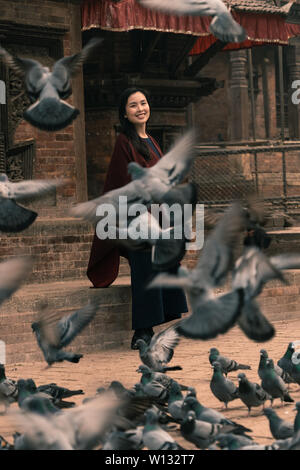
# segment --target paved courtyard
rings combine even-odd
[[[285,352],[287,345],[290,341],[300,339],[300,315],[295,314],[295,320],[275,322],[276,336],[270,341],[266,343],[255,343],[247,339],[240,330],[236,327],[226,334],[210,341],[199,341],[182,338],[176,349],[171,365],[181,365],[183,370],[168,373],[176,380],[186,385],[190,385],[196,388],[199,400],[205,405],[220,410],[228,417],[252,429],[252,436],[258,443],[270,443],[272,440],[267,419],[262,415],[261,408],[252,409],[250,418],[247,416],[248,410],[239,399],[229,403],[228,410],[223,410],[223,405],[212,394],[209,385],[212,372],[208,359],[208,352],[211,347],[216,346],[222,354],[237,360],[242,363],[250,365],[252,369],[246,372],[248,377],[253,381],[260,382],[257,372],[259,360],[259,352],[261,348],[267,349],[269,356],[276,362]],[[140,363],[138,352],[128,348],[108,350],[94,354],[86,354],[81,360],[79,364],[71,364],[67,363],[57,364],[47,369],[45,363],[39,362],[8,364],[6,368],[7,377],[14,379],[27,378],[33,378],[38,385],[54,382],[62,386],[74,389],[82,388],[87,396],[92,396],[98,387],[109,385],[112,380],[119,380],[127,387],[131,387],[141,379],[136,370]],[[0,417],[0,434],[10,440],[13,432],[18,428],[6,414]],[[282,418],[293,422],[295,414],[293,403],[282,406],[279,399],[276,399],[274,408]],[[290,392],[295,401],[300,401],[300,387],[292,383],[290,387]],[[176,430],[171,433],[176,436],[181,445],[187,449],[194,449],[193,444],[188,443],[182,439]],[[227,376],[237,384],[237,371]],[[83,396],[73,397],[75,402],[80,404]]]

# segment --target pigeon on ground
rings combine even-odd
[[[67,398],[69,398],[76,395],[80,395],[84,394],[83,390],[71,390],[67,388],[59,386],[58,385],[54,383],[50,383],[50,384],[41,385],[37,387],[37,392],[41,392],[45,393],[49,395],[54,399],[57,400],[61,400]]]
[[[43,198],[51,193],[55,192],[56,188],[64,184],[64,181],[60,179],[54,180],[24,180],[17,182],[10,182],[6,174],[0,172],[0,231],[5,232],[14,233],[22,231],[30,226],[35,220],[38,214],[34,211],[23,207],[17,203],[29,203]]]
[[[109,432],[116,427],[122,430],[130,429],[135,426],[130,419],[138,416],[142,417],[149,405],[148,401],[143,407],[141,400],[134,399],[131,401],[117,399],[113,392],[108,391],[83,404],[66,411],[61,411],[52,415],[42,416],[36,413],[24,412],[19,412],[15,414],[15,418],[23,429],[24,437],[20,443],[18,448],[24,450],[92,450],[102,443]]]
[[[196,414],[193,410],[189,410],[180,426],[180,430],[183,437],[201,449],[206,449],[213,443],[214,443],[219,434],[229,432],[229,434],[234,427],[234,425],[228,424],[224,424],[210,423],[206,421],[203,421],[196,419]]]
[[[238,376],[239,386],[238,388],[239,396],[243,403],[247,406],[248,410],[248,417],[250,414],[252,407],[257,407],[262,405],[264,407],[265,400],[269,400],[272,398],[268,394],[259,384],[249,381],[244,373],[239,373]]]
[[[293,342],[290,342],[285,353],[282,358],[278,360],[277,365],[283,369],[287,374],[291,375],[292,367],[293,363],[292,362],[292,356],[294,352],[294,346]]]
[[[91,321],[94,317],[98,309],[98,300],[78,310],[74,313],[66,315],[59,319],[59,315],[55,312],[49,311],[48,305],[42,305],[38,321],[34,322],[31,326],[44,357],[49,366],[56,362],[61,362],[65,360],[71,362],[78,363],[83,356],[82,354],[78,354],[62,350],[66,346],[70,344],[73,340]]]
[[[228,450],[239,450],[246,446],[248,446],[257,445],[257,444],[250,436],[242,435],[238,435],[230,433],[222,434],[221,433],[217,436],[216,441],[221,448],[223,450],[227,449]]]
[[[173,418],[179,422],[183,420],[184,414],[182,407],[184,402],[184,397],[180,386],[174,379],[170,387],[168,399],[168,411]]]
[[[264,415],[266,416],[269,421],[270,430],[272,435],[275,439],[279,439],[281,440],[286,439],[293,436],[294,434],[294,427],[293,423],[288,422],[280,418],[275,411],[271,408],[265,408],[263,411]]]
[[[222,373],[222,369],[220,363],[214,361],[213,366],[214,371],[212,378],[210,382],[210,388],[215,397],[220,401],[224,403],[227,409],[228,402],[235,400],[239,397],[238,389],[234,383],[228,379],[225,378]]]
[[[260,353],[260,360],[258,370],[258,374],[261,380],[262,380],[264,372],[266,368],[266,366],[268,358],[268,354],[266,350],[261,348]],[[280,376],[284,381],[287,384],[293,383],[294,381],[291,376],[280,367],[278,365],[274,364],[274,369],[278,376]]]
[[[224,356],[220,355],[219,350],[216,348],[211,348],[210,351],[209,357],[209,361],[211,365],[215,362],[219,362],[221,364],[222,370],[226,377],[228,373],[232,371],[243,370],[247,370],[251,369],[251,366],[242,364],[239,363],[234,360],[228,358]]]
[[[70,105],[65,100],[72,94],[71,80],[79,71],[82,65],[90,56],[93,51],[99,47],[103,40],[102,38],[93,38],[88,43],[79,53],[64,57],[55,62],[51,72],[48,67],[44,67],[36,60],[21,58],[12,55],[4,49],[0,47],[0,58],[19,75],[23,76],[26,90],[32,104],[24,113],[24,118],[32,125],[42,130],[51,131],[61,130],[71,123],[79,114],[79,110]]]
[[[0,404],[3,404],[5,408],[6,411],[7,409],[11,403],[16,402],[18,398],[18,390],[17,383],[13,380],[6,377],[5,369],[5,365],[4,364],[0,364]]]
[[[137,372],[142,374],[141,381],[140,381],[143,386],[144,386],[151,382],[157,382],[163,385],[164,388],[169,392],[173,382],[173,379],[164,373],[152,371],[148,366],[144,365],[140,365],[138,369],[137,368]],[[188,390],[188,387],[184,385],[180,384],[179,385],[182,391],[183,390]]]
[[[196,420],[205,421],[214,424],[228,425],[232,426],[232,433],[241,434],[247,432],[252,432],[252,430],[231,420],[227,418],[220,412],[211,408],[205,407],[194,397],[190,396],[186,396],[183,403],[182,410],[185,416],[188,411],[194,411],[196,416]]]
[[[163,372],[178,370],[182,370],[181,366],[173,366],[171,367],[167,366],[174,354],[174,348],[178,345],[180,337],[174,325],[156,334],[152,337],[149,345],[148,346],[144,340],[140,339],[136,343],[139,350],[140,358],[144,364],[154,371],[159,372]]]
[[[274,369],[274,364],[272,359],[268,359],[265,372],[261,383],[262,387],[271,397],[271,406],[275,398],[280,398],[282,402],[295,402],[290,396],[287,389],[286,385],[281,377],[277,375]]]
[[[296,432],[300,431],[300,402],[296,402],[295,406],[295,410],[297,411],[294,421],[294,433],[298,433]]]
[[[150,9],[157,10],[171,14],[178,15],[205,16],[212,16],[213,18],[210,24],[210,31],[214,36],[223,42],[243,42],[247,37],[246,33],[242,26],[235,21],[230,12],[221,0],[165,0],[161,1],[157,0],[139,0],[142,6]]]
[[[204,244],[204,248],[195,269],[189,270],[180,265],[176,275],[160,274],[149,284],[150,288],[161,286],[169,288],[184,288],[188,296],[192,312],[189,317],[177,322],[177,330],[183,336],[196,339],[210,339],[229,330],[235,324],[240,313],[243,302],[243,289],[235,289],[223,295],[215,296],[214,288],[219,287],[225,280],[227,275],[233,264],[233,252],[244,223],[244,217],[242,207],[237,202],[228,209]]]
[[[126,431],[114,430],[109,434],[104,443],[101,450],[105,451],[110,450],[117,450],[121,451],[128,450],[140,450],[144,447],[143,436],[143,426],[140,426],[134,429],[130,429]]]
[[[173,437],[160,426],[158,422],[158,415],[156,411],[152,408],[147,410],[145,414],[146,418],[146,422],[143,431],[143,441],[148,450],[178,450],[183,448],[175,441]]]

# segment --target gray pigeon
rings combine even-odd
[[[210,382],[210,388],[215,397],[220,401],[224,403],[227,409],[228,402],[232,401],[239,398],[238,388],[236,386],[233,382],[225,378],[222,373],[222,369],[220,363],[214,361],[213,366],[214,370],[212,378]]]
[[[179,366],[168,367],[167,365],[173,357],[174,352],[174,348],[178,345],[180,337],[174,325],[171,326],[153,336],[149,345],[148,346],[144,340],[140,339],[136,343],[139,350],[139,354],[142,362],[156,372],[164,372],[172,370],[179,370],[183,369]]]
[[[113,430],[108,436],[105,440],[101,450],[118,450],[122,451],[127,450],[140,450],[144,447],[143,438],[143,426],[140,426],[135,429],[130,429],[126,431],[117,430]]]
[[[293,342],[290,342],[285,353],[282,358],[278,360],[277,365],[283,369],[284,371],[290,375],[291,375],[293,363],[292,362],[292,356],[294,352],[294,346]]]
[[[32,125],[40,129],[48,131],[56,131],[64,128],[72,122],[79,115],[79,110],[70,105],[65,100],[72,94],[71,83],[71,79],[78,73],[83,62],[87,60],[92,52],[102,43],[103,39],[99,38],[93,38],[89,42],[80,52],[60,59],[54,65],[51,73],[48,67],[44,67],[36,60],[21,58],[13,56],[4,49],[0,47],[0,58],[18,74],[24,77],[25,87],[32,104],[24,113],[24,118]]]
[[[189,171],[196,155],[194,148],[196,143],[194,130],[185,133],[173,146],[155,165],[150,168],[145,168],[140,166],[135,162],[130,162],[128,166],[128,171],[131,175],[132,181],[123,187],[110,191],[99,197],[90,201],[78,204],[71,209],[71,215],[94,223],[98,222],[103,216],[97,215],[97,207],[103,204],[110,204],[115,208],[117,217],[120,218],[120,213],[125,213],[127,218],[128,213],[127,206],[129,207],[135,204],[142,204],[148,206],[154,203],[162,203],[164,198],[171,189],[182,181]]]
[[[277,279],[285,283],[287,283],[281,271],[287,269],[295,269],[300,268],[300,254],[289,254],[273,256],[269,258],[256,246],[245,247],[243,255],[236,261],[235,268],[233,272],[232,289],[238,289],[242,288],[244,293],[244,305],[240,316],[237,322],[242,331],[251,339],[258,342],[266,341],[272,338],[275,332],[274,328],[262,313],[258,304],[255,299],[262,291],[265,284],[270,280]]]
[[[156,411],[152,408],[147,410],[145,414],[146,418],[146,422],[143,431],[143,441],[148,450],[177,450],[182,448],[173,438],[173,437],[160,426],[158,422],[158,415]]]
[[[61,362],[65,360],[71,362],[78,363],[83,356],[82,354],[78,354],[62,350],[66,346],[70,344],[73,340],[91,321],[94,317],[98,309],[98,302],[89,304],[69,315],[66,315],[59,319],[59,315],[50,311],[46,305],[42,306],[38,321],[32,323],[32,329],[36,337],[39,346],[43,354],[45,359],[49,366],[56,362]]]
[[[295,402],[290,396],[287,389],[286,385],[281,377],[277,375],[274,369],[274,364],[272,358],[267,360],[266,368],[261,384],[263,389],[271,396],[271,403],[272,405],[275,398],[280,398],[282,402]]]
[[[241,205],[236,203],[227,210],[205,243],[202,253],[194,270],[189,270],[180,266],[176,275],[160,274],[148,285],[152,288],[160,286],[170,288],[183,288],[187,293],[192,312],[190,316],[177,323],[177,330],[183,336],[196,339],[210,339],[229,330],[235,323],[240,314],[243,301],[243,289],[237,289],[223,295],[215,296],[214,288],[219,287],[224,282],[233,262],[234,248],[244,224],[244,214]]]
[[[230,12],[221,0],[161,0],[138,0],[146,8],[157,10],[171,14],[177,15],[208,16],[212,16],[213,18],[210,24],[210,31],[214,36],[223,42],[243,42],[247,37],[245,30],[233,18]]]
[[[183,437],[201,449],[205,449],[214,442],[219,434],[227,431],[229,432],[234,426],[226,424],[213,424],[206,421],[201,421],[196,419],[196,415],[194,411],[190,409],[187,413],[182,422],[180,426],[180,430]]]
[[[237,434],[241,434],[247,432],[252,432],[250,429],[231,420],[225,417],[223,414],[216,410],[204,406],[194,397],[190,396],[186,396],[183,403],[182,407],[182,411],[185,416],[188,411],[194,411],[196,416],[196,420],[205,421],[214,424],[230,425],[232,430],[231,432]]]
[[[42,198],[55,191],[57,187],[63,184],[63,180],[25,180],[17,182],[10,182],[6,174],[0,172],[0,231],[13,233],[22,231],[31,225],[35,220],[38,214],[34,211],[20,206],[17,202],[28,203]]]
[[[247,406],[249,414],[250,416],[251,408],[253,407],[264,406],[265,401],[272,399],[268,394],[261,386],[256,383],[249,381],[244,373],[239,373],[238,376],[239,386],[238,388],[239,396],[243,403]]]
[[[211,348],[210,351],[209,357],[209,361],[211,365],[215,362],[219,362],[221,364],[222,370],[226,377],[228,373],[232,371],[243,370],[247,370],[251,369],[251,366],[238,363],[237,361],[230,359],[224,356],[220,355],[219,350],[216,348]]]
[[[260,360],[258,370],[258,374],[261,380],[262,380],[264,372],[265,371],[268,358],[268,354],[266,350],[261,348],[260,353]],[[283,379],[285,383],[290,384],[290,383],[294,383],[294,381],[291,376],[280,367],[278,365],[274,364],[274,369],[277,374],[278,375]]]
[[[14,380],[6,378],[5,368],[4,364],[0,364],[0,404],[2,404],[5,406],[5,410],[8,410],[7,409],[11,403],[16,402],[18,397],[18,389],[17,384]]]
[[[270,429],[272,436],[276,439],[286,439],[293,436],[294,434],[294,427],[293,423],[290,423],[280,418],[275,411],[271,408],[265,408],[263,411],[264,415],[268,418]]]
[[[237,435],[230,433],[225,434],[221,433],[217,436],[217,437],[216,441],[223,450],[227,449],[228,450],[239,450],[246,446],[248,446],[257,445],[257,444],[250,436],[242,435]]]
[[[180,385],[174,380],[171,384],[170,391],[169,389],[168,404],[168,411],[172,417],[173,418],[177,421],[179,422],[183,420],[184,415],[183,406],[184,401],[184,397],[182,393]]]

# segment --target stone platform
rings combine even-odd
[[[97,296],[100,298],[100,307],[96,316],[89,326],[78,337],[69,348],[86,353],[122,346],[129,347],[132,333],[131,326],[131,292],[128,266],[126,260],[122,261],[119,277],[111,287],[102,289],[94,289],[86,277],[86,268],[94,229],[88,231],[86,225],[73,219],[64,218],[56,221],[44,219],[38,221],[31,227],[18,236],[6,235],[0,241],[2,258],[6,258],[10,255],[23,254],[35,254],[36,262],[33,274],[11,299],[2,305],[0,311],[0,340],[6,341],[7,363],[29,360],[43,360],[31,330],[31,323],[36,319],[39,303],[47,299],[50,306],[62,315],[78,309]],[[300,270],[287,271],[288,286],[275,281],[268,284],[259,299],[262,309],[271,321],[288,321],[294,319],[300,310]],[[300,252],[300,228],[270,231],[273,240],[267,255],[288,252]],[[191,268],[196,264],[199,252],[188,252],[182,263]]]

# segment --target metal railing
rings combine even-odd
[[[191,180],[197,185],[199,202],[212,206],[225,205],[236,199],[243,199],[253,192],[274,204],[288,210],[300,210],[300,141],[251,141],[247,142],[233,142],[213,143],[197,146],[197,155],[191,173]]]

